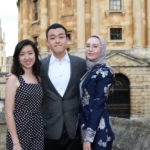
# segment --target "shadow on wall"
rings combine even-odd
[[[115,140],[113,144],[113,150],[150,150],[150,120],[131,120],[122,118],[112,117],[111,116],[112,126],[115,133]]]

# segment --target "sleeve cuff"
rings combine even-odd
[[[94,136],[95,138],[96,131],[94,131],[94,130],[90,128],[85,128],[87,129],[83,129],[82,132],[82,137],[83,141],[87,141],[92,143],[94,140]]]

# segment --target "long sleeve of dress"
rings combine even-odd
[[[106,108],[105,107],[105,102],[106,102],[108,97],[109,89],[113,80],[113,75],[109,69],[107,68],[103,69],[99,69],[91,76],[91,80],[87,86],[87,88],[86,88],[89,98],[89,103],[88,107],[89,111],[87,117],[87,118],[84,124],[84,130],[82,130],[82,136],[84,141],[86,141],[93,142],[96,132],[100,124],[100,120],[102,119],[102,115]],[[101,121],[101,125],[103,124]],[[85,107],[87,107],[86,105]],[[84,107],[83,108],[84,110]]]

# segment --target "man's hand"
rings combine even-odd
[[[6,76],[6,82],[11,75],[12,75],[12,73],[8,73]]]

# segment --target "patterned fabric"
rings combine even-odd
[[[81,104],[80,119],[80,123],[82,139],[84,141],[88,141],[92,143],[92,150],[112,150],[111,149],[110,143],[114,140],[114,134],[111,127],[109,120],[109,115],[105,106],[105,104],[108,98],[109,90],[114,79],[114,76],[112,71],[110,67],[109,67],[104,64],[100,64],[93,67],[93,68],[90,72],[86,74],[80,83],[80,92]],[[108,148],[109,145],[109,149]]]
[[[36,84],[29,84],[25,83],[24,79],[20,76],[18,79],[20,83],[20,85],[16,92],[15,101],[15,105],[14,116],[16,124],[17,133],[19,138],[19,140],[23,149],[24,150],[43,150],[44,140],[43,123],[43,119],[40,110],[40,108],[43,96],[43,92],[40,83]],[[13,145],[11,137],[8,131],[6,142],[7,150],[11,150],[13,149]]]

